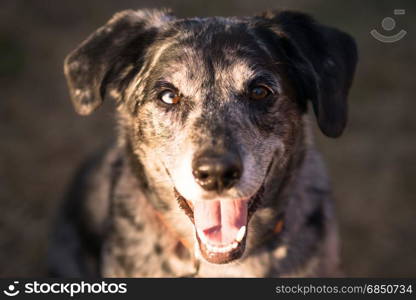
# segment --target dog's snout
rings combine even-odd
[[[242,174],[243,168],[241,160],[239,156],[235,154],[220,155],[212,153],[203,153],[195,158],[193,162],[193,174],[196,181],[202,188],[208,191],[216,191],[219,193],[227,189],[229,189],[237,183]]]

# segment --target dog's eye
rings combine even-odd
[[[249,92],[249,95],[251,99],[256,100],[261,100],[267,98],[271,93],[270,89],[269,89],[266,87],[261,85],[257,85],[257,86],[252,87]]]
[[[181,98],[178,94],[171,90],[163,90],[159,95],[159,99],[165,103],[168,104],[174,104],[178,103],[181,99]]]

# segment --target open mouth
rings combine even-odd
[[[263,184],[256,193],[250,198],[230,200],[229,199],[211,200],[203,200],[197,201],[194,205],[186,199],[175,189],[175,195],[180,206],[193,223],[195,227],[196,236],[202,256],[209,262],[219,264],[224,264],[241,257],[244,252],[249,220],[259,206],[264,189]]]

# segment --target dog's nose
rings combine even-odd
[[[234,186],[241,176],[243,169],[240,157],[234,154],[224,155],[218,155],[206,153],[194,159],[193,164],[193,175],[197,183],[204,189],[208,191],[216,191],[219,193]]]

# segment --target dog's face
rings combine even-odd
[[[302,119],[307,99],[312,100],[322,130],[329,136],[338,136],[344,127],[346,115],[345,101],[355,64],[355,46],[347,35],[331,29],[320,27],[306,16],[292,13],[249,18],[216,18],[179,20],[159,12],[128,11],[118,15],[80,46],[66,61],[66,73],[74,102],[79,112],[85,114],[95,109],[106,95],[117,100],[123,137],[141,162],[151,185],[158,191],[175,191],[175,197],[168,193],[159,195],[168,206],[177,200],[193,222],[196,239],[200,252],[205,259],[214,263],[224,263],[240,257],[244,251],[249,220],[261,200],[264,185],[273,163],[273,173],[282,172],[296,149],[295,145],[302,132]],[[347,55],[338,43],[334,49],[325,45],[329,33],[348,46]],[[294,41],[297,35],[305,35],[309,29],[321,43],[316,46],[308,44],[307,37],[297,37],[303,41]],[[288,27],[294,19],[305,28]],[[327,97],[337,98],[335,102]]]
[[[279,66],[279,61],[274,60],[267,47],[263,45],[254,32],[250,33],[246,24],[221,20],[193,20],[186,24],[178,23],[174,33],[151,47],[148,65],[130,87],[128,91],[138,104],[136,113],[128,118],[130,137],[141,158],[158,157],[162,165],[160,172],[149,170],[156,181],[168,173],[170,189],[175,189],[192,211],[197,237],[203,256],[212,262],[224,262],[242,254],[249,214],[254,207],[254,198],[261,188],[273,158],[283,167],[289,155],[300,126],[301,110],[292,91],[292,85],[287,82],[284,66]]]

